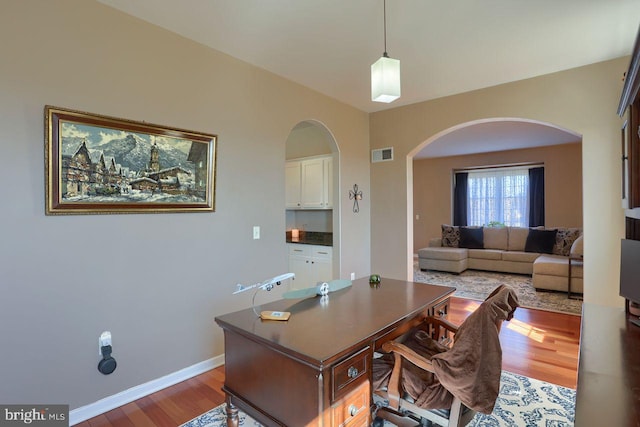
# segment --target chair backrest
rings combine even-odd
[[[503,285],[493,291],[482,304],[465,320],[456,333],[454,343],[450,350],[433,356],[431,360],[437,377],[441,384],[451,393],[462,401],[465,405],[474,410],[485,413],[491,413],[498,395],[502,363],[502,352],[499,339],[500,326],[504,320],[510,320],[519,304],[515,291],[510,287]]]

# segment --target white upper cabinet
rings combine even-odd
[[[319,209],[325,207],[324,194],[324,176],[323,159],[319,158],[320,159],[306,160],[301,162],[301,200],[303,208],[312,208]]]
[[[285,167],[285,189],[286,209],[299,209],[302,207],[301,200],[301,167],[299,161],[287,161]]]
[[[328,157],[323,159],[324,178],[323,193],[325,206],[324,207],[329,209],[333,207],[333,157]]]
[[[332,209],[333,185],[333,175],[332,157],[328,156],[299,160],[286,162],[285,170],[286,188],[286,209]]]

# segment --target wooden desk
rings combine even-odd
[[[266,321],[258,319],[251,308],[217,317],[216,322],[223,328],[225,337],[225,383],[223,389],[227,395],[227,426],[237,426],[237,407],[267,426],[369,426],[371,363],[374,350],[379,348],[382,343],[403,333],[427,316],[441,310],[447,311],[448,297],[456,289],[448,287],[385,279],[376,288],[369,285],[367,277],[354,281],[351,287],[329,294],[326,301],[319,297],[302,300],[282,300],[263,305],[262,310],[291,311],[291,318],[287,321]]]
[[[631,324],[623,308],[606,307],[593,304],[583,304],[582,328],[580,343],[580,353],[576,402],[575,426],[612,426],[621,427],[640,426],[640,327]]]

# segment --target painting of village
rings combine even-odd
[[[54,178],[59,200],[57,207],[63,207],[99,209],[106,206],[109,210],[121,207],[134,211],[149,206],[154,208],[173,207],[211,207],[212,161],[210,140],[195,140],[187,135],[172,135],[160,132],[144,132],[144,126],[131,126],[131,130],[123,126],[104,126],[98,121],[67,120],[65,116],[57,116],[55,132],[56,137],[51,143],[56,144],[59,176]]]

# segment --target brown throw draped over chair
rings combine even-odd
[[[495,289],[479,307],[458,328],[443,318],[428,317],[424,322],[397,340],[383,344],[384,355],[373,360],[373,387],[374,393],[387,400],[390,405],[376,409],[374,425],[382,425],[381,419],[386,419],[400,426],[428,425],[432,422],[442,426],[464,426],[472,419],[476,412],[491,413],[499,392],[502,358],[502,351],[499,339],[499,333],[503,321],[512,319],[515,309],[519,306],[517,296],[512,288],[502,285]]]

